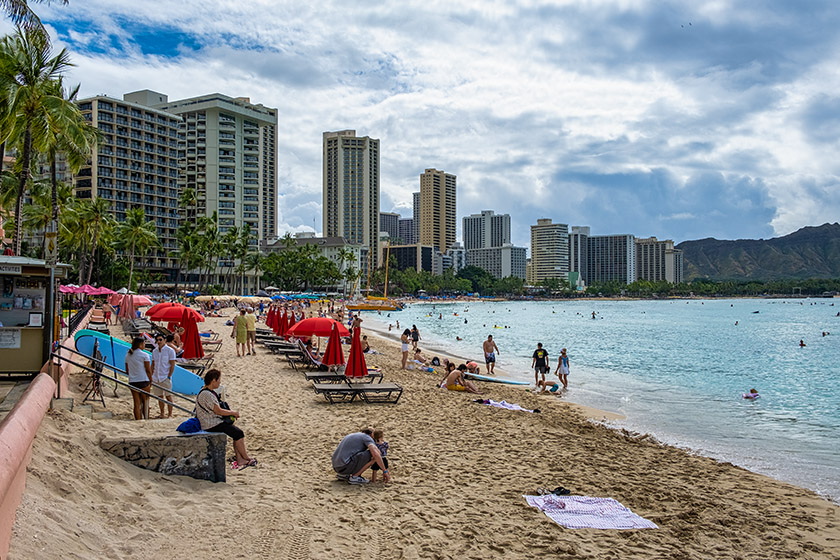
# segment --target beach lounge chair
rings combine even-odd
[[[307,381],[312,381],[316,383],[346,383],[348,380],[343,371],[313,371],[311,372],[305,372],[304,374]],[[357,378],[360,379],[367,379],[371,382],[378,379],[377,383],[381,383],[383,378],[381,371],[377,368],[368,368],[368,374],[367,378]]]
[[[335,383],[316,383],[312,386],[317,394],[322,394],[332,404],[340,402],[351,402],[358,397],[368,403],[378,403],[397,404],[403,391],[402,387],[395,383],[352,383],[348,382],[343,384]]]

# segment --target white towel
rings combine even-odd
[[[614,499],[582,496],[558,496],[551,494],[542,496],[523,496],[528,504],[539,509],[555,522],[564,527],[572,529],[592,528],[601,529],[634,529],[659,528],[656,524],[637,515]]]

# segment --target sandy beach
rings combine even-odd
[[[400,383],[406,389],[398,405],[330,404],[313,392],[301,373],[260,347],[257,355],[238,358],[223,319],[208,319],[201,327],[223,332],[225,341],[216,359],[231,407],[241,411],[248,452],[261,463],[255,468],[228,472],[228,483],[216,484],[141,470],[99,450],[99,439],[118,434],[170,434],[184,418],[130,422],[130,397],[124,388],[115,399],[109,386],[105,391],[108,409],[116,412],[113,420],[91,420],[62,410],[48,413],[36,438],[25,492],[16,520],[9,558],[267,558],[442,558],[628,558],[697,559],[840,558],[840,509],[813,492],[587,420],[600,415],[547,395],[535,395],[516,387],[482,383],[483,396],[541,410],[536,414],[494,408],[472,402],[476,396],[437,389],[438,374],[401,370],[398,344],[366,330],[373,348],[382,353],[367,357],[368,365],[382,368],[385,380]],[[659,529],[629,531],[564,529],[525,503],[522,495],[557,486],[569,487],[573,494],[615,498],[636,513],[658,524]],[[392,483],[352,486],[337,480],[330,466],[331,453],[342,436],[367,426],[383,428],[390,447]],[[87,376],[75,375],[70,384],[78,401]]]

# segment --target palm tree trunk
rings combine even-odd
[[[89,255],[90,261],[87,273],[87,279],[86,284],[90,284],[92,273],[94,266],[93,267],[96,252],[98,247],[99,235],[99,228],[97,227],[94,232],[93,244],[91,254]]]
[[[4,142],[0,143],[0,177],[2,177],[3,165],[4,167],[3,162],[5,155],[5,149],[6,145],[4,140]]]
[[[134,257],[135,245],[134,241],[132,241],[130,255],[130,271],[129,284],[128,289],[131,290],[133,286],[132,280],[133,280]]]
[[[15,255],[20,256],[22,243],[22,205],[27,182],[29,178],[32,140],[31,129],[31,125],[28,123],[25,133],[21,160],[22,164],[15,213],[15,224],[14,247]]]
[[[50,170],[51,190],[52,220],[57,224],[59,216],[59,212],[57,196],[57,178],[56,157],[55,150],[51,150],[50,157]]]

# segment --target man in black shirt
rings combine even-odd
[[[538,343],[537,348],[534,352],[532,358],[532,366],[535,370],[535,382],[536,386],[540,386],[540,375],[542,375],[542,381],[545,382],[545,375],[548,368],[548,352],[543,347],[542,343]]]

